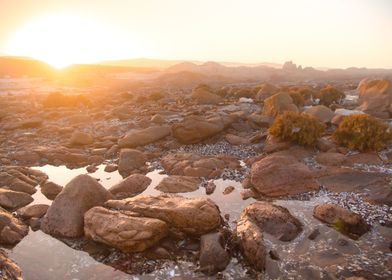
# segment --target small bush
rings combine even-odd
[[[277,117],[270,128],[269,133],[274,136],[281,140],[286,141],[292,141],[304,146],[309,146],[315,144],[318,138],[320,138],[325,128],[324,124],[323,124],[313,117],[308,115],[295,112],[285,112]]]
[[[391,127],[380,120],[365,114],[358,114],[345,117],[333,134],[333,137],[338,144],[349,148],[361,151],[377,151],[383,148],[392,141],[392,136]]]
[[[343,99],[345,98],[345,94],[342,92],[331,86],[324,87],[326,88],[321,89],[318,95],[318,97],[320,100],[319,104],[322,105],[329,106],[334,103],[338,103]]]

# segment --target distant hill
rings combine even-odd
[[[107,61],[103,61],[98,64],[105,65],[117,66],[134,67],[145,67],[152,68],[165,69],[173,66],[179,64],[184,64],[182,63],[189,64],[200,65],[204,63],[203,61],[191,60],[172,60],[156,59],[140,58],[135,59],[113,60]],[[226,62],[218,62],[219,64],[230,67],[246,66],[249,67],[266,66],[274,68],[281,68],[283,65],[276,63],[270,63],[266,62],[260,63],[248,63]]]
[[[74,75],[80,74],[87,75],[100,75],[116,73],[133,72],[139,72],[143,73],[155,71],[157,70],[155,68],[143,67],[116,66],[95,64],[74,64],[60,70],[52,67],[44,62],[27,57],[0,57],[0,77],[8,76],[13,77],[21,77],[25,76],[34,77],[41,77],[48,78],[71,74]]]
[[[52,77],[55,73],[55,69],[49,65],[43,62],[29,58],[25,57],[0,57],[0,77],[4,76],[21,77],[19,76],[42,77]]]

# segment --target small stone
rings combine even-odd
[[[235,187],[231,186],[228,186],[228,188],[227,186],[223,192],[224,195],[228,195],[229,194],[235,190]]]
[[[209,183],[205,186],[206,192],[207,196],[208,195],[212,194],[215,190],[216,189],[216,185],[211,181],[212,182],[207,182]]]
[[[89,173],[93,173],[97,171],[98,169],[98,167],[94,165],[90,165],[86,167],[87,172]]]
[[[108,164],[110,165],[106,165],[104,169],[104,171],[110,173],[116,171],[118,169],[117,165],[113,164]]]

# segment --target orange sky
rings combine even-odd
[[[392,68],[392,0],[277,0],[273,1],[259,0],[163,0],[0,0],[0,55],[17,55],[32,56],[59,67],[74,63],[92,62],[111,59],[145,57],[167,59],[175,59],[229,61],[254,63],[267,61],[281,63],[287,60],[306,66],[329,67],[377,67]]]

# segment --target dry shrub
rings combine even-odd
[[[332,86],[328,86],[322,89],[321,89],[317,97],[320,99],[319,105],[320,104],[321,105],[330,106],[331,104],[338,103],[343,99],[345,98],[345,94],[334,87]]]
[[[392,134],[390,126],[380,120],[365,114],[357,114],[345,117],[333,134],[333,137],[338,144],[349,148],[361,151],[377,151],[383,148],[392,141]]]
[[[276,118],[269,130],[269,133],[274,136],[283,141],[292,141],[304,146],[314,145],[321,136],[325,129],[325,126],[315,118],[306,114],[303,114],[295,112],[285,112]]]

